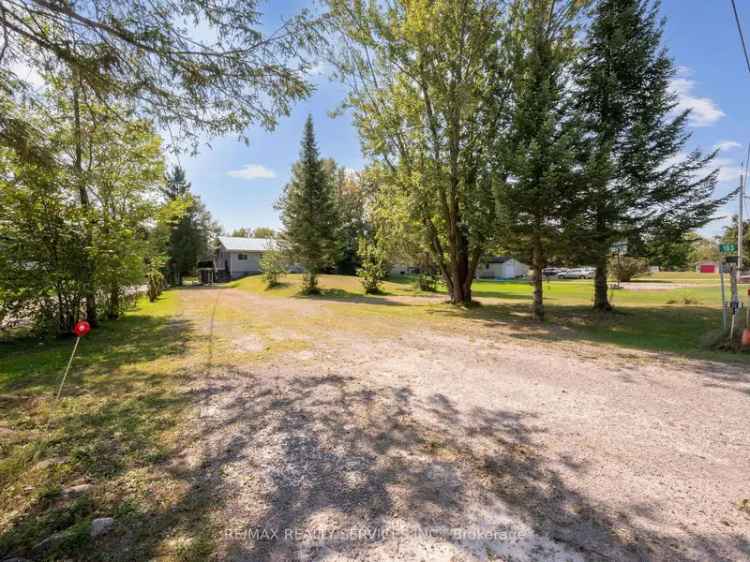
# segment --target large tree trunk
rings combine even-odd
[[[452,268],[451,299],[451,303],[457,305],[469,306],[472,300],[471,295],[471,285],[473,280],[470,274],[469,258],[465,251],[458,255]]]
[[[470,306],[472,302],[471,286],[473,281],[473,271],[474,267],[470,259],[467,239],[463,232],[456,228],[452,251],[453,256],[451,262],[451,272],[452,281],[450,285],[451,289],[451,303],[455,305]]]
[[[608,298],[608,281],[607,283],[608,273],[607,259],[605,255],[604,257],[599,259],[599,263],[596,264],[594,287],[594,309],[601,311],[611,311],[612,307]]]

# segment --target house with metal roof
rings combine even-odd
[[[213,259],[217,279],[225,280],[234,279],[248,275],[261,272],[260,260],[265,252],[273,248],[275,244],[274,239],[258,238],[251,238],[220,236],[218,240],[218,246]]]

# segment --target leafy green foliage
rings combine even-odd
[[[610,258],[609,267],[613,277],[619,282],[629,282],[635,277],[649,271],[648,259],[628,256],[614,256]]]
[[[275,238],[276,234],[275,230],[269,227],[258,227],[254,229],[249,227],[239,227],[241,228],[235,229],[231,232],[230,236],[234,237],[251,238],[261,238],[270,239]]]
[[[693,265],[699,261],[696,250],[696,245],[700,239],[695,233],[690,232],[674,239],[666,239],[659,237],[654,237],[646,241],[642,250],[636,253],[645,256],[648,260],[650,265],[657,266],[664,271],[686,271]]]
[[[363,237],[359,239],[358,252],[362,265],[357,271],[357,275],[361,278],[363,287],[366,294],[379,294],[381,291],[380,287],[381,283],[386,277],[387,273],[384,252],[374,243]]]
[[[166,281],[162,273],[157,269],[152,269],[146,274],[147,288],[147,295],[150,302],[155,302],[163,291]]]
[[[416,288],[421,291],[432,292],[437,292],[438,286],[439,278],[434,271],[421,271],[416,278],[415,283]]]
[[[367,235],[370,228],[366,206],[367,197],[366,186],[361,173],[349,171],[342,167],[337,165],[333,159],[325,159],[324,165],[332,180],[336,212],[338,248],[337,247],[336,271],[341,274],[355,274],[361,263],[358,251],[360,238]]]
[[[428,3],[363,4],[354,0],[329,0],[330,18],[341,39],[331,55],[350,89],[348,99],[366,154],[381,163],[389,184],[399,192],[410,226],[415,226],[450,289],[453,303],[469,303],[474,271],[485,246],[496,233],[492,184],[493,139],[501,127],[506,62],[497,47],[502,38],[503,5],[491,0],[474,0],[458,3],[451,0],[438,0]]]
[[[318,292],[317,283],[317,275],[334,264],[337,256],[337,220],[333,187],[319,154],[314,134],[312,118],[308,117],[304,130],[300,159],[293,167],[291,181],[285,186],[283,194],[277,206],[281,211],[281,218],[285,228],[281,238],[290,262],[300,264],[306,270],[303,292],[309,294]]]
[[[0,149],[0,267],[0,315],[11,322],[32,318],[38,330],[66,333],[82,315],[85,301],[86,317],[91,323],[101,312],[114,319],[133,302],[137,287],[144,282],[147,261],[158,261],[158,250],[149,239],[149,231],[159,212],[155,196],[163,174],[163,160],[160,141],[148,123],[138,119],[120,120],[106,119],[107,112],[100,104],[91,102],[77,107],[67,94],[64,76],[52,82],[43,119],[34,112],[35,106],[17,104],[17,111],[26,113],[35,130],[43,132],[54,160],[43,164],[30,162],[25,155],[10,149]],[[85,152],[85,160],[78,157]]]
[[[267,288],[272,288],[278,285],[281,277],[286,274],[288,267],[286,256],[281,250],[274,248],[272,249],[267,249],[263,254],[260,261],[263,279]]]

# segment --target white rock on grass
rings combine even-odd
[[[114,519],[111,517],[95,518],[91,523],[90,536],[93,538],[105,534],[111,530],[114,525]]]
[[[93,485],[88,483],[85,483],[73,486],[68,488],[64,489],[62,495],[65,497],[73,497],[82,495],[89,492],[93,489]]]

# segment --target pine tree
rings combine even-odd
[[[300,159],[293,167],[291,180],[285,187],[284,193],[278,205],[282,212],[281,219],[285,229],[282,239],[291,260],[302,265],[305,269],[303,292],[307,294],[318,293],[317,278],[318,274],[335,263],[337,251],[336,227],[337,223],[333,187],[330,176],[324,168],[315,139],[312,117],[308,116],[304,129]]]
[[[501,228],[505,235],[505,247],[531,263],[534,274],[534,317],[541,321],[544,317],[542,272],[553,251],[558,252],[564,242],[567,218],[575,209],[575,197],[578,184],[574,175],[576,127],[566,89],[566,71],[570,70],[574,54],[574,4],[559,3],[556,8],[554,0],[528,0],[517,3],[518,25],[514,59],[512,97],[514,109],[509,133],[503,140],[500,150],[506,153],[508,181],[501,184],[497,191],[498,214]]]
[[[191,184],[187,181],[185,171],[179,166],[174,166],[173,170],[167,177],[163,192],[168,201],[183,200],[186,204],[186,210],[172,226],[168,249],[169,261],[168,265],[170,281],[174,284],[182,284],[182,276],[191,274],[194,270],[198,260],[209,252],[209,240],[215,227],[208,212],[203,204],[197,196],[191,193]]]
[[[673,63],[661,45],[663,24],[658,19],[658,3],[647,0],[599,0],[593,7],[592,23],[580,62],[576,70],[578,107],[585,121],[586,137],[583,166],[586,179],[587,207],[578,224],[579,258],[596,266],[594,308],[601,310],[611,310],[607,292],[608,260],[613,243],[650,232],[662,238],[677,238],[691,229],[706,224],[722,201],[711,200],[716,181],[716,172],[700,173],[710,164],[714,154],[706,156],[695,150],[675,165],[691,135],[686,130],[689,111],[673,116],[677,100],[668,85],[675,73]]]

